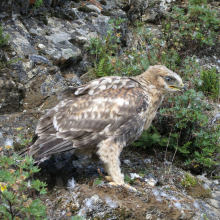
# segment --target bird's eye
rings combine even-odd
[[[169,82],[173,80],[172,78],[168,77],[167,76],[166,81],[168,81]]]

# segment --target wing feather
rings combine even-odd
[[[59,98],[63,100],[40,119],[36,132],[38,134],[39,138],[30,149],[31,154],[36,154],[38,159],[50,154],[87,146],[94,145],[107,138],[111,137],[115,139],[115,141],[123,143],[129,143],[138,137],[142,131],[147,115],[149,102],[149,98],[145,91],[141,88],[137,82],[127,77],[104,77],[100,79],[92,81],[86,85],[76,88],[71,88],[66,90],[59,95]]]

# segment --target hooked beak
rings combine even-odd
[[[186,90],[186,88],[184,84],[182,82],[180,90],[181,89],[184,93]]]
[[[176,89],[176,90],[185,92],[186,90],[186,88],[184,84],[182,82],[181,87],[176,86],[172,85],[168,86],[172,89]]]

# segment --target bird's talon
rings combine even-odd
[[[114,182],[110,182],[108,183],[112,186],[122,186],[128,189],[129,190],[137,191],[137,189],[129,185],[124,183],[125,184],[121,184],[121,185]]]
[[[110,185],[114,186],[118,186],[119,185],[114,182],[109,182]]]
[[[129,185],[124,183],[123,186],[128,189],[130,190],[137,191],[137,189]]]
[[[111,176],[105,176],[106,180],[112,182],[113,182],[113,180]]]

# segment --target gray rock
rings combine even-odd
[[[214,199],[209,199],[208,202],[210,205],[218,209],[220,208],[220,202]]]
[[[30,2],[30,0],[18,0],[19,4],[20,4],[21,8],[20,10],[21,14],[26,14],[27,13]]]
[[[6,68],[0,70],[0,112],[1,114],[18,112],[21,111],[22,104],[21,103],[24,88],[18,84],[17,84],[11,79],[12,71]]]
[[[20,107],[21,107],[20,101],[21,101],[22,96],[17,85],[16,85],[14,81],[10,80],[6,80],[5,78],[1,78],[0,76],[0,112],[1,114],[8,113],[12,113],[16,112],[21,111]]]
[[[52,0],[52,7],[59,6],[63,6],[65,3],[66,2],[69,0]]]
[[[212,183],[212,181],[208,179],[204,176],[202,175],[198,175],[197,178],[208,185],[209,187]]]
[[[2,0],[0,3],[0,21],[3,20],[1,21],[5,22],[12,18],[13,2],[13,0]]]
[[[56,74],[51,76],[51,75],[46,74],[46,70],[38,69],[38,73],[30,82],[25,85],[26,89],[25,97],[24,98],[23,105],[24,109],[31,109],[36,108],[42,106],[47,99],[51,96],[55,96],[55,98],[53,104],[54,105],[58,103],[58,101],[55,101],[56,99],[57,93],[58,93],[65,88],[65,83],[64,85],[63,79],[64,79],[60,73],[56,73]]]
[[[27,30],[23,24],[18,20],[16,20],[14,24],[15,25],[8,25],[5,27],[5,31],[9,34],[10,38],[9,40],[11,44],[11,46],[16,53],[25,57],[25,56],[38,53],[37,51],[31,43],[29,42],[30,36]]]
[[[144,14],[143,16],[142,14],[142,21],[147,22],[157,23],[162,16],[163,14],[164,13],[160,10],[155,8],[150,8],[146,10]]]
[[[99,13],[101,13],[101,9],[97,7],[94,5],[87,5],[88,8],[93,11]]]

